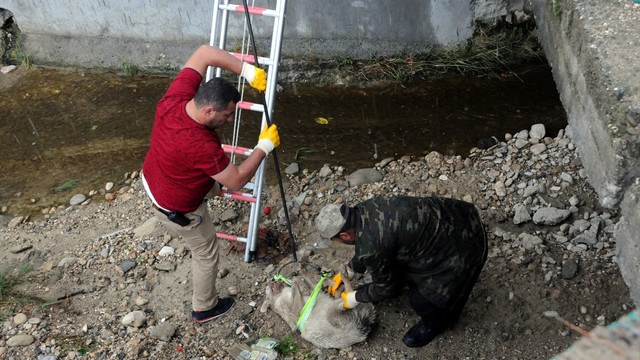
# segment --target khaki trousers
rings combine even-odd
[[[177,233],[181,236],[190,250],[192,255],[192,280],[193,284],[192,305],[193,310],[202,311],[210,310],[217,305],[218,299],[216,287],[216,283],[218,268],[219,253],[218,248],[218,242],[212,220],[207,209],[206,202],[203,202],[195,211],[184,214],[192,222],[188,225],[183,227],[169,220],[166,215],[154,208],[153,209],[156,216],[164,226]]]

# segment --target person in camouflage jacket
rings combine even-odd
[[[345,205],[329,204],[322,209],[316,220],[316,225],[321,236],[346,244],[355,245],[355,254],[347,267],[349,274],[369,272],[373,282],[364,285],[352,292],[342,294],[346,307],[351,308],[362,302],[376,302],[400,295],[406,285],[409,289],[408,294],[411,306],[422,319],[403,336],[403,342],[410,347],[424,346],[458,319],[487,258],[487,243],[485,231],[479,215],[474,205],[463,201],[439,197],[377,197],[349,207]]]

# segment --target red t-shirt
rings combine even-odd
[[[194,96],[202,81],[202,77],[195,69],[183,68],[158,104],[151,136],[150,147],[143,164],[143,173],[150,191],[158,204],[165,209],[186,212],[195,210],[202,202],[215,183],[211,177],[225,169],[231,161],[223,151],[219,135],[188,116],[185,109],[186,105]]]

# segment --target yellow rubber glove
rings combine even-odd
[[[273,124],[267,128],[266,124],[264,128],[260,134],[258,143],[255,147],[256,149],[260,149],[268,155],[275,148],[279,146],[280,142],[277,126]]]
[[[264,70],[255,66],[245,62],[242,67],[241,76],[245,78],[250,84],[253,87],[260,91],[264,91],[266,88],[266,74]]]
[[[337,289],[339,288],[343,281],[340,273],[339,273],[335,275],[333,279],[334,284],[333,285],[328,287],[328,293],[332,295],[334,298],[336,295]]]
[[[348,309],[351,309],[357,306],[359,303],[356,299],[356,291],[351,291],[349,292],[342,292],[341,296],[344,301],[344,307]]]

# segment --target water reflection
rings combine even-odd
[[[567,123],[549,68],[537,67],[524,70],[502,79],[486,78],[456,78],[427,81],[412,85],[362,89],[290,87],[277,95],[273,120],[278,124],[282,141],[278,155],[282,168],[294,161],[309,169],[316,169],[327,163],[342,165],[351,170],[372,165],[379,159],[407,154],[419,157],[426,151],[434,150],[447,154],[466,154],[480,139],[529,128],[534,123],[544,123],[552,136]],[[140,169],[147,150],[156,104],[172,79],[156,77],[135,78],[67,70],[21,70],[2,76],[0,104],[0,144],[4,151],[0,166],[0,205],[9,207],[8,215],[35,213],[41,209],[64,203],[75,193],[103,188],[107,181],[120,181],[124,173]],[[245,112],[240,129],[240,146],[253,146],[257,140],[259,116]],[[230,126],[222,131],[223,140],[230,142],[233,130]],[[73,180],[78,180],[72,190],[61,186]],[[317,118],[327,119],[327,124]]]

